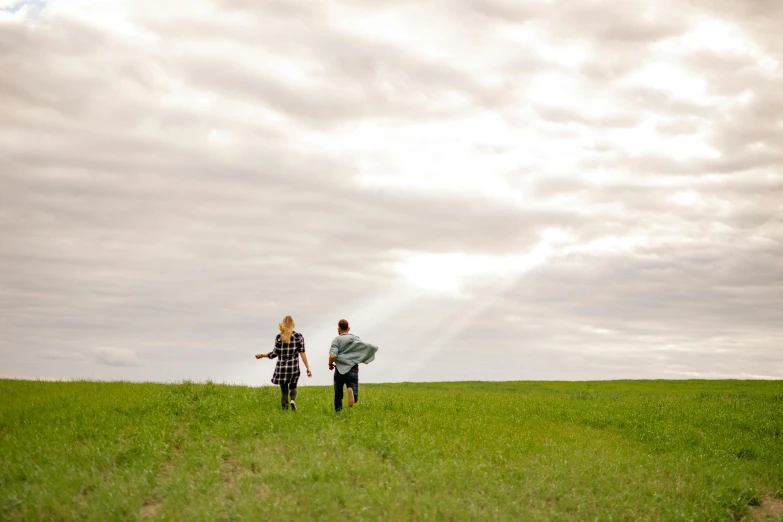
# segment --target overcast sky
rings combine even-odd
[[[314,377],[299,384],[331,383],[325,360],[340,317],[350,320],[354,333],[381,347],[375,362],[360,369],[362,382],[467,380],[666,378],[783,378],[783,30],[783,3],[777,0],[618,1],[576,0],[462,0],[452,1],[166,0],[0,0],[0,376],[174,381],[187,379],[259,385],[269,383],[274,364],[252,358],[271,349],[279,321],[289,313],[305,337]]]

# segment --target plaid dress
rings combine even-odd
[[[293,332],[289,343],[283,343],[281,335],[277,334],[274,350],[268,353],[269,359],[278,358],[271,382],[275,384],[287,384],[296,383],[300,377],[299,358],[299,353],[305,353],[305,343],[303,335],[297,332]]]

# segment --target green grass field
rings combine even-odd
[[[621,520],[780,520],[783,508],[783,381],[662,381],[361,384],[360,404],[339,414],[332,412],[330,387],[301,387],[297,413],[280,410],[278,389],[202,384],[61,383],[0,380],[0,519],[5,520]]]

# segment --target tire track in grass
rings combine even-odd
[[[177,426],[171,433],[166,443],[171,448],[168,459],[160,465],[154,481],[154,485],[150,489],[148,494],[144,496],[138,515],[139,520],[148,520],[156,518],[164,504],[166,487],[177,469],[184,459],[184,446],[192,418],[192,409],[186,402],[182,404],[179,400],[170,405],[173,415],[178,416]],[[184,388],[187,384],[178,385]],[[173,388],[181,393],[178,388]]]
[[[154,485],[151,489],[150,494],[146,495],[139,513],[139,518],[143,520],[154,519],[157,515],[164,502],[165,485],[169,482],[179,462],[184,458],[182,446],[184,443],[184,438],[187,434],[187,421],[183,419],[179,424],[172,437],[173,454],[160,467],[156,476]]]
[[[263,505],[267,500],[271,492],[269,485],[260,478],[260,466],[252,462],[247,466],[238,456],[242,454],[241,448],[234,446],[226,451],[219,468],[220,481],[215,485],[213,498],[222,518],[229,519],[235,519],[238,515],[237,511],[245,507],[250,498],[250,504]]]

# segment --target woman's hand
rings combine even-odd
[[[310,369],[311,368],[307,368],[306,372],[308,377],[312,377],[312,373]]]
[[[256,359],[260,359],[265,357],[268,355],[264,354],[259,353],[261,354],[256,354],[255,357]]]

